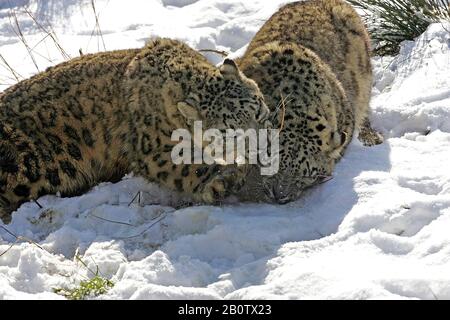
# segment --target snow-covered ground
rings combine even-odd
[[[171,207],[176,198],[139,178],[127,178],[117,184],[104,184],[79,198],[63,199],[52,196],[43,197],[39,201],[45,208],[40,210],[35,203],[24,204],[14,215],[8,230],[20,237],[19,241],[0,227],[0,254],[10,248],[0,259],[0,299],[29,298],[63,298],[52,291],[56,288],[71,288],[93,275],[79,260],[83,260],[89,268],[112,280],[116,285],[101,299],[206,299],[307,299],[398,299],[403,298],[450,299],[450,25],[435,24],[415,42],[405,43],[399,56],[393,59],[374,59],[375,79],[372,104],[374,125],[383,132],[387,141],[381,146],[366,148],[355,140],[336,169],[334,180],[313,190],[298,202],[283,206],[243,204],[220,207],[194,207],[176,210]],[[159,35],[182,39],[198,49],[216,48],[239,53],[266,19],[285,1],[242,0],[96,0],[106,49],[141,47],[149,37]],[[43,1],[23,0],[12,3],[29,2],[39,18],[48,20],[62,45],[70,56],[76,56],[80,47],[85,53],[104,48],[101,39],[94,34],[95,20],[88,0]],[[11,31],[8,5],[0,2],[0,53],[22,77],[37,72],[24,46]],[[38,66],[42,69],[63,59],[50,37],[39,43],[43,36],[28,16],[17,13],[29,46],[35,50]],[[0,84],[14,83],[13,75],[0,65]],[[127,204],[139,190],[144,190],[143,206]]]

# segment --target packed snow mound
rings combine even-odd
[[[367,149],[355,140],[338,166],[333,180],[309,192],[300,200],[285,206],[254,204],[239,204],[216,207],[206,206],[179,208],[184,200],[137,177],[127,177],[117,184],[104,183],[81,197],[62,199],[54,196],[40,198],[41,210],[36,203],[25,203],[14,215],[10,226],[0,225],[0,299],[34,298],[43,299],[63,299],[54,290],[75,288],[81,281],[93,277],[92,270],[113,281],[114,287],[98,299],[320,299],[450,299],[450,172],[446,166],[450,155],[449,101],[450,47],[448,30],[450,26],[435,24],[415,42],[405,43],[399,57],[374,59],[375,80],[372,103],[374,124],[387,138],[383,145]],[[203,0],[181,7],[165,7],[162,1],[111,1],[100,14],[101,20],[111,32],[104,37],[108,49],[142,45],[149,36],[162,35],[183,39],[195,47],[228,50],[235,56],[243,52],[248,42],[265,20],[285,1]],[[26,52],[14,36],[2,28],[0,53],[23,75],[35,73],[36,69],[27,59]],[[83,34],[75,3],[69,21],[65,21],[69,27],[55,27],[55,33],[73,57],[81,46],[85,48],[91,34]],[[39,63],[50,64],[62,59],[48,41],[46,45],[54,61],[39,59]],[[30,26],[29,40],[39,42],[39,33]],[[11,81],[7,68],[2,68],[0,76]],[[92,37],[90,50],[95,51],[98,38]],[[42,55],[48,57],[42,44],[35,48]],[[140,201],[130,202],[140,190],[142,194]],[[119,12],[123,12],[122,21],[116,21]],[[144,19],[145,15],[159,19]],[[171,18],[172,28],[166,28]],[[103,1],[96,1],[100,9]]]
[[[434,24],[427,31],[415,41],[405,42],[401,49],[400,55],[393,59],[387,59],[379,58],[375,59],[376,66],[382,69],[377,75],[374,89],[375,97],[372,104],[375,113],[379,115],[374,121],[378,127],[384,129],[385,133],[393,137],[398,137],[412,130],[423,133],[438,130],[450,132],[450,108],[450,79],[447,68],[450,64],[450,38],[449,25]],[[409,107],[409,112],[404,112],[405,105]]]

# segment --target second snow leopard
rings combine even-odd
[[[360,17],[350,5],[340,0],[309,0],[289,4],[283,7],[267,21],[251,42],[244,56],[238,63],[243,72],[258,83],[272,112],[274,125],[280,127],[280,168],[279,173],[271,177],[260,176],[258,168],[251,167],[247,177],[245,187],[237,193],[239,199],[285,203],[298,199],[305,189],[327,180],[331,176],[336,163],[351,140],[354,131],[358,129],[360,141],[369,146],[382,143],[383,138],[371,128],[369,120],[369,103],[372,81],[372,74],[369,37]]]

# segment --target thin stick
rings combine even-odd
[[[33,203],[34,201],[38,206],[40,209],[43,209],[43,207],[37,200],[33,199]]]
[[[32,47],[32,48],[30,49],[34,51],[41,43],[45,42],[45,40],[51,35],[46,34],[48,35],[45,36]]]
[[[202,52],[215,53],[224,57],[226,57],[230,55],[231,54],[225,51],[216,50],[212,49],[201,49],[197,51]]]
[[[47,35],[44,39],[48,37],[50,37],[53,41],[55,45],[60,52],[64,59],[67,60],[71,59],[70,55],[68,54],[60,44],[55,33],[54,32],[52,28],[50,33],[34,16],[26,7],[25,11],[39,28]]]
[[[7,249],[1,253],[0,252],[0,257],[1,257],[7,253],[17,244],[18,240],[17,238],[16,241],[9,246],[8,249]]]
[[[161,218],[160,218],[149,226],[149,227],[144,230],[140,233],[136,235],[128,237],[120,238],[116,238],[122,240],[126,240],[139,237],[143,235],[150,230],[150,229],[163,220],[167,217],[167,213],[163,213]]]
[[[104,274],[100,271],[100,269],[98,265],[92,256],[90,257],[92,261],[96,267],[96,276],[100,275],[99,274],[104,278],[105,278]]]
[[[19,236],[18,239],[34,245],[40,249],[44,251],[48,252],[48,251],[44,249],[44,248],[34,241],[28,238],[21,236]]]
[[[98,276],[98,271],[97,273],[92,271],[83,260],[82,260],[78,254],[76,254],[75,257],[75,259],[81,263],[85,268],[95,276]],[[97,267],[98,269],[98,266]]]
[[[13,233],[6,228],[7,227],[1,226],[0,227],[2,229],[12,236],[16,239],[16,242],[20,241],[24,241],[34,245],[40,249],[44,251],[45,251],[49,252],[46,250],[34,241],[28,238],[22,236],[18,236]]]
[[[32,61],[38,72],[40,72],[40,70],[37,63],[32,51],[26,40],[25,36],[23,34],[15,11],[11,10],[10,14],[9,15],[10,23],[12,26],[11,17],[12,17],[16,26],[17,30],[13,27],[13,31],[16,35],[21,41],[27,50],[30,57]]]
[[[11,73],[17,81],[18,83],[20,80],[20,78],[24,78],[14,70],[9,64],[3,56],[3,55],[0,54],[0,59],[6,67]]]
[[[101,38],[104,50],[106,51],[107,50],[106,47],[102,32],[100,26],[99,21],[99,17],[97,13],[97,11],[95,5],[95,1],[93,0],[91,0],[91,5],[94,12],[96,23],[96,27]],[[98,51],[100,51],[99,49]]]
[[[112,223],[122,225],[133,227],[138,227],[129,223],[117,221],[111,220],[101,217],[95,215],[91,213],[90,216],[91,216],[98,219],[103,221]]]
[[[8,234],[12,236],[16,239],[17,239],[19,238],[5,227],[4,226],[0,226],[0,228],[7,232]]]
[[[279,130],[280,134],[283,131],[285,123],[286,108],[285,104],[285,100],[283,96],[283,94],[280,90],[280,95],[282,100],[281,101],[282,111],[282,115],[281,124]]]
[[[130,205],[133,204],[137,197],[140,196],[140,192],[142,191],[139,191],[134,197],[128,205],[128,207],[132,206]]]

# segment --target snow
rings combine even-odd
[[[433,24],[417,41],[404,43],[401,53],[396,58],[374,58],[375,81],[372,104],[374,125],[384,133],[386,143],[369,149],[354,141],[338,166],[333,180],[311,191],[297,202],[284,206],[256,204],[237,204],[220,207],[203,206],[175,209],[183,200],[137,177],[128,176],[116,184],[104,183],[81,197],[62,199],[52,195],[38,199],[44,210],[33,203],[24,204],[14,215],[12,223],[5,227],[16,236],[23,237],[18,240],[0,226],[0,254],[11,248],[0,257],[0,299],[63,299],[54,292],[54,288],[75,288],[79,282],[92,276],[92,270],[113,281],[116,286],[98,299],[450,299],[450,171],[447,166],[450,150],[450,25]],[[152,36],[161,35],[180,39],[197,48],[226,50],[238,57],[264,21],[285,1],[203,0],[140,1],[98,0],[96,4],[107,49],[140,47]],[[52,24],[61,44],[72,57],[76,56],[80,47],[86,53],[103,47],[99,37],[90,35],[95,26],[90,1],[42,1],[30,0],[30,6]],[[2,4],[0,10],[0,52],[22,77],[36,72],[23,45],[10,30],[6,7]],[[40,69],[63,60],[62,56],[48,37],[34,49],[50,61],[36,55]],[[38,43],[43,37],[26,14],[17,12],[30,46]],[[0,69],[0,83],[14,83],[11,75],[3,65]],[[129,203],[138,191],[143,191],[142,206]],[[211,61],[220,62],[220,58],[210,55]]]

